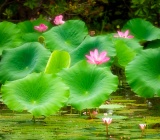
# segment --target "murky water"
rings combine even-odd
[[[88,119],[88,117],[84,115],[79,115],[78,113],[74,113],[74,109],[72,114],[66,113],[64,112],[60,114],[53,115],[46,118],[43,117],[37,118],[35,124],[32,120],[32,115],[25,112],[21,113],[13,112],[9,110],[2,106],[0,112],[0,140],[108,140],[122,140],[135,139],[139,140],[143,139],[148,140],[160,140],[160,108],[154,108],[145,101],[144,100],[138,101],[134,100],[126,99],[120,96],[113,96],[111,101],[109,105],[124,105],[124,107],[117,108],[115,107],[99,109],[99,112],[95,119]],[[104,113],[108,113],[108,117],[112,117],[113,121],[109,126],[108,136],[106,133],[106,128],[102,121],[103,116],[104,118]],[[139,127],[139,123],[146,123],[147,125],[146,129],[143,134]]]

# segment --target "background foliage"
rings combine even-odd
[[[137,17],[142,18],[151,22],[156,26],[160,26],[160,0],[46,0],[48,1],[42,0],[1,0],[0,3],[0,19],[3,20],[9,20],[17,22],[25,20],[30,19],[41,17],[47,18],[47,19],[52,21],[52,20],[55,16],[59,14],[63,14],[65,20],[72,19],[82,19],[87,25],[90,30],[94,30],[102,32],[103,31],[111,31],[122,27],[126,21],[130,20],[129,19]]]

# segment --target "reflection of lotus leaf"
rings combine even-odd
[[[2,87],[2,97],[3,101],[9,108],[13,110],[20,111],[26,110],[31,113],[35,116],[45,115],[46,116],[50,115],[54,113],[60,109],[68,99],[69,91],[67,87],[61,82],[60,78],[55,78],[50,74],[37,73],[33,73],[29,75],[22,79],[17,80],[9,82],[6,82]]]
[[[50,54],[49,50],[45,49],[41,44],[37,42],[32,42],[34,43],[27,43],[19,47],[12,49],[7,50],[3,52],[2,59],[0,63],[0,81],[3,82],[7,80],[15,80],[21,78],[22,78],[33,72],[40,72],[44,70],[50,55]]]
[[[153,49],[143,50],[141,54],[140,54],[131,62],[130,62],[126,68],[126,72],[127,80],[133,91],[141,96],[146,97],[153,97],[156,93],[159,97],[160,95],[160,87],[159,89],[160,83],[160,77],[159,79],[160,73],[160,50],[158,47],[157,49]]]
[[[111,72],[109,68],[104,68],[89,64],[84,61],[82,61],[73,66],[71,68],[61,72],[60,75],[63,79],[66,84],[70,87],[70,93],[69,102],[67,102],[77,109],[80,110],[87,108],[92,108],[100,106],[108,97],[112,92],[116,90],[118,81],[116,76],[114,76]]]

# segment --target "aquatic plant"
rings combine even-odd
[[[44,24],[40,24],[39,26],[34,26],[34,29],[40,32],[43,32],[47,30],[48,28],[49,27]]]
[[[107,53],[108,52],[104,51],[99,54],[98,50],[96,48],[94,51],[90,51],[90,55],[85,55],[88,60],[87,61],[92,64],[97,64],[98,65],[102,64],[106,62],[111,58],[107,57],[106,58]]]
[[[106,131],[108,137],[108,130],[109,132],[108,128],[109,126],[112,122],[112,118],[108,118],[104,117],[106,118],[102,118],[103,123],[106,125]]]
[[[119,34],[115,34],[114,37],[128,38],[134,38],[134,36],[133,35],[129,35],[129,30],[124,31],[126,32],[118,31],[116,32]]]
[[[147,124],[139,124],[140,130],[141,128],[142,134],[141,135],[143,136],[145,131],[146,125]]]
[[[116,66],[125,71],[126,79],[133,91],[137,94],[144,97],[154,97],[155,95],[160,96],[160,91],[158,87],[159,83],[160,68],[158,64],[159,60],[159,47],[160,29],[154,26],[150,23],[141,19],[133,19],[127,22],[122,29],[123,32],[118,31],[119,37],[114,37],[114,33],[108,33],[101,35],[89,36],[87,27],[84,22],[80,20],[73,20],[63,21],[62,16],[56,22],[58,26],[51,24],[50,22],[43,19],[38,19],[31,21],[25,21],[15,24],[5,21],[0,23],[0,34],[2,33],[3,38],[0,38],[0,50],[2,53],[0,64],[0,75],[1,89],[3,101],[11,110],[21,110],[25,109],[29,112],[36,116],[41,115],[49,115],[56,112],[63,106],[70,105],[77,110],[90,109],[96,108],[100,106],[109,98],[110,94],[116,91],[120,82],[117,76],[113,74],[112,67]],[[37,101],[44,101],[39,104],[34,104],[37,102],[32,102],[30,97],[39,97]],[[56,109],[52,106],[45,106],[47,102],[52,104],[55,98],[56,102]],[[38,86],[40,79],[42,87],[44,86],[45,92]],[[150,49],[145,50],[147,41],[150,41],[149,44]],[[38,88],[41,92],[39,93],[33,89],[33,85]],[[54,85],[49,88],[48,85],[50,81]],[[53,100],[47,97],[54,96]],[[60,91],[62,94],[58,94],[59,90],[64,91]],[[35,27],[38,25],[44,25],[42,26]],[[63,90],[62,85],[66,88]],[[60,97],[65,100],[61,101]],[[13,102],[13,100],[17,100],[17,102]],[[20,88],[12,86],[15,85]],[[49,89],[48,95],[46,93]],[[43,111],[39,111],[40,108]],[[11,30],[13,31],[10,35]],[[20,108],[18,108],[18,103]]]
[[[63,15],[60,15],[56,16],[54,20],[54,24],[59,25],[64,24],[66,22],[64,21],[63,20]]]

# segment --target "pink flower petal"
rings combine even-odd
[[[97,59],[98,59],[98,50],[96,48],[94,51],[94,58]]]
[[[94,61],[94,58],[90,57],[92,56],[86,55],[85,55],[88,60]]]
[[[124,36],[123,32],[119,31],[117,31],[117,32],[119,36],[119,37],[123,37]]]
[[[90,51],[90,55],[93,59],[94,57],[94,52],[92,51]]]
[[[44,24],[40,24],[39,26],[34,26],[34,29],[40,32],[46,31],[48,28],[49,27]]]
[[[134,38],[134,36],[130,35],[129,34],[128,38]]]
[[[98,50],[98,49],[93,50],[95,51],[90,51],[90,55],[85,55],[86,59],[87,57],[87,62],[92,63],[90,64],[95,64],[99,65],[103,63],[108,61],[110,58],[105,56],[107,55],[107,52],[105,51],[101,52],[99,55]]]
[[[124,33],[124,37],[127,38],[129,33],[129,30],[126,30]]]
[[[129,38],[134,38],[134,36],[130,35],[129,34],[129,30],[124,31],[126,32],[117,31],[118,34],[115,34],[114,37]]]
[[[100,53],[99,58],[99,59],[103,59],[102,60],[106,57],[107,53],[107,52],[104,51]]]

